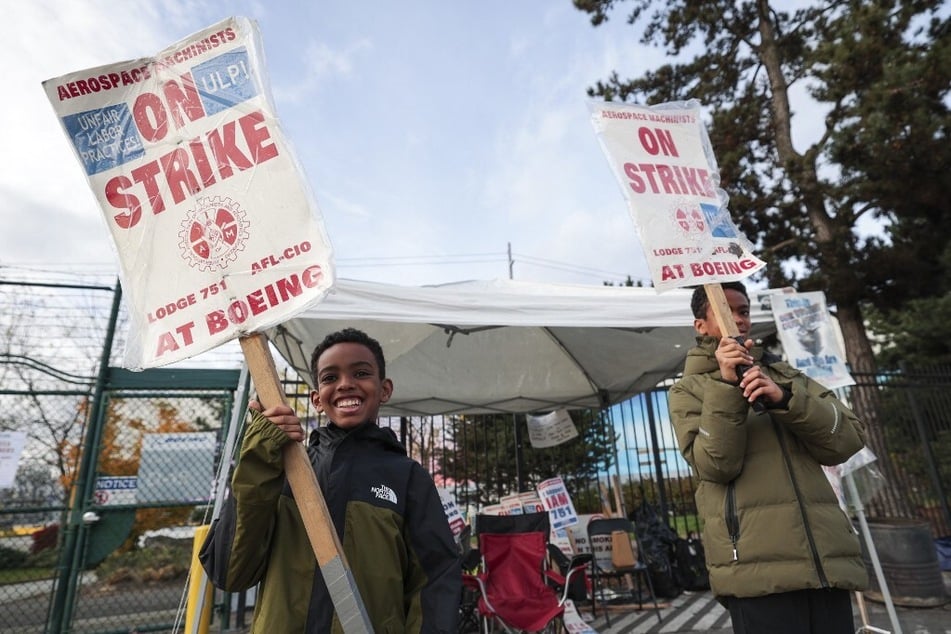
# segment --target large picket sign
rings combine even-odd
[[[701,116],[699,103],[694,101],[644,106],[591,101],[589,105],[595,130],[612,169],[622,188],[643,247],[654,285],[658,290],[740,280],[760,270],[766,264],[752,254],[752,246],[736,227],[729,214],[726,193],[720,188],[717,164]]]
[[[122,282],[132,322],[124,364],[134,368],[155,367],[184,359],[244,334],[278,324],[322,297],[334,282],[331,247],[312,194],[278,122],[268,88],[260,35],[254,22],[237,16],[223,21],[174,44],[153,57],[116,63],[47,80],[43,85],[97,199],[119,255]]]

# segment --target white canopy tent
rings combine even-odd
[[[382,412],[383,416],[494,413],[544,412],[557,408],[597,408],[621,402],[677,374],[694,339],[689,303],[692,290],[678,289],[661,293],[649,288],[539,284],[504,280],[462,282],[437,286],[407,287],[339,279],[323,302],[268,332],[269,338],[289,364],[310,382],[309,361],[311,350],[329,333],[349,326],[363,330],[381,342],[387,358],[387,374],[395,383],[394,395]],[[751,292],[752,337],[760,338],[776,331],[767,291]],[[884,575],[859,501],[857,512],[895,634],[901,633]],[[858,501],[850,475],[846,481]]]
[[[605,407],[649,389],[681,370],[685,354],[694,341],[689,289],[678,289],[660,293],[651,288],[540,284],[507,280],[471,281],[434,286],[410,287],[339,279],[324,301],[268,332],[269,338],[286,361],[310,382],[309,353],[329,333],[349,326],[361,329],[381,342],[387,358],[387,374],[395,383],[394,395],[381,413],[385,416],[505,412],[543,412],[558,408]],[[753,298],[754,338],[775,331],[770,308]]]

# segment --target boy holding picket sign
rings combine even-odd
[[[717,166],[695,103],[653,108],[607,104],[594,106],[593,121],[627,197],[646,249],[654,283],[660,289],[695,285],[691,303],[699,345],[688,352],[683,378],[670,389],[670,413],[682,453],[699,481],[696,497],[712,591],[729,609],[735,634],[846,634],[854,631],[849,591],[863,588],[868,581],[856,532],[841,509],[821,466],[843,463],[864,445],[863,429],[853,413],[828,390],[754,346],[749,336],[750,302],[741,280],[762,267],[726,214],[726,198],[717,188]]]
[[[255,23],[237,16],[220,22],[171,45],[157,55],[74,72],[42,83],[103,213],[119,255],[122,284],[131,324],[123,365],[140,370],[183,360],[238,337],[259,396],[270,411],[287,406],[265,338],[260,333],[320,301],[334,282],[332,251],[310,190],[276,118],[263,63],[263,49]],[[374,629],[360,595],[306,454],[300,443],[288,442],[281,446],[282,462],[304,530],[344,632],[363,633]],[[78,520],[70,522],[70,535],[88,530]],[[65,607],[64,592],[58,586],[56,603]]]
[[[334,523],[341,535],[356,583],[375,632],[455,632],[462,589],[461,560],[433,480],[420,464],[410,458],[391,430],[377,426],[378,410],[392,395],[394,384],[386,375],[385,359],[380,343],[358,330],[350,328],[328,335],[315,349],[310,363],[315,387],[310,396],[315,408],[326,415],[330,423],[313,432],[308,443],[309,459],[326,494]],[[216,586],[233,592],[261,584],[255,609],[255,632],[335,632],[341,630],[340,609],[332,609],[329,585],[315,571],[300,524],[302,511],[285,489],[282,447],[306,440],[299,417],[285,404],[265,408],[252,401],[252,413],[233,478],[233,494],[207,538],[199,557]]]
[[[845,634],[854,631],[850,591],[864,588],[868,580],[857,536],[821,466],[842,463],[864,446],[864,431],[853,413],[830,391],[772,355],[754,347],[746,335],[750,326],[749,300],[742,282],[731,282],[719,289],[732,311],[728,322],[717,316],[704,288],[696,289],[692,302],[699,345],[689,351],[683,377],[670,391],[670,411],[682,452],[701,481],[697,495],[712,589],[729,609],[735,633],[746,634],[769,630],[783,634]],[[740,340],[723,332],[736,329]]]

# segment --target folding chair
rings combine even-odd
[[[642,557],[635,556],[631,547],[631,539],[640,548],[633,522],[624,518],[607,518],[603,519],[592,519],[588,524],[587,531],[589,544],[594,551],[596,541],[602,541],[605,536],[609,539],[617,532],[627,535],[618,540],[619,547],[627,546],[628,553],[616,553],[612,542],[612,557],[611,561],[595,556],[592,565],[594,588],[592,595],[592,614],[596,613],[599,600],[606,616],[606,622],[610,627],[610,610],[606,608],[604,596],[604,579],[613,579],[619,582],[630,574],[633,585],[631,589],[631,599],[637,598],[638,609],[643,609],[643,591],[646,586],[656,614],[660,623],[662,618],[653,587],[648,568]],[[621,560],[617,555],[626,555],[625,565],[615,565],[614,562]]]
[[[477,588],[464,585],[462,598],[460,605],[457,634],[468,634],[482,631],[478,610],[478,602],[480,594]],[[476,571],[481,564],[481,556],[478,548],[472,548],[471,541],[471,525],[466,525],[457,540],[460,552],[461,563],[464,577]]]
[[[503,516],[478,515],[475,525],[482,562],[482,571],[477,574],[463,574],[466,587],[478,588],[480,596],[478,605],[484,632],[494,631],[496,624],[508,632],[525,632],[556,631],[560,627],[571,577],[585,568],[588,558],[583,558],[564,578],[564,591],[560,594],[546,583],[547,549],[550,529],[548,512]]]
[[[577,605],[588,602],[591,595],[591,586],[588,575],[584,573],[592,558],[590,553],[577,554],[570,557],[563,552],[556,544],[548,543],[549,560],[554,567],[546,571],[547,583],[560,593],[563,593]],[[566,578],[572,570],[579,567],[583,568],[573,575],[569,583]]]

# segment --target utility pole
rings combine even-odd
[[[514,279],[513,275],[514,262],[512,256],[511,242],[507,242],[508,247],[507,251],[508,255],[509,279],[511,280]]]

